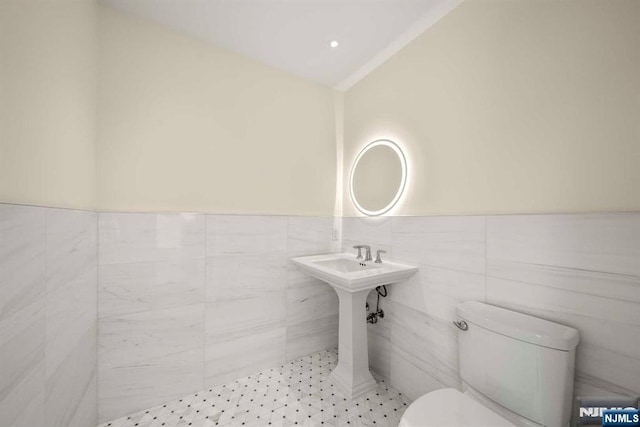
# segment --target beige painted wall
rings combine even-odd
[[[595,1],[583,0],[558,2],[526,1],[466,1],[345,94],[344,183],[348,183],[349,168],[359,149],[371,140],[388,136],[406,147],[410,169],[408,193],[393,215],[491,213],[618,211],[640,211],[640,2],[636,0]],[[344,214],[356,215],[345,185]]]
[[[0,0],[0,202],[83,208],[92,208],[94,204],[95,81],[96,5],[94,1],[38,0]]]
[[[328,89],[251,60],[156,25],[101,6],[99,17],[99,77],[98,176],[97,189],[99,210],[132,211],[192,211],[220,213],[308,214],[332,215],[335,200],[336,158],[332,91]]]

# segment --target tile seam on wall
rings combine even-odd
[[[586,292],[580,292],[576,290],[550,286],[534,282],[491,274],[487,274],[485,277],[505,280],[530,286],[545,288],[545,289],[558,290],[565,292],[584,295],[615,301],[629,302],[627,300],[604,295]],[[562,267],[563,270],[571,270],[610,276],[611,277],[621,277],[640,280],[640,276],[631,275],[607,272],[596,270],[591,270],[575,269],[568,267]],[[523,263],[513,261],[516,263],[526,265],[530,265],[543,266],[552,268],[555,267],[551,265],[539,264]]]
[[[203,389],[206,388],[205,382],[206,372],[207,332],[206,334],[207,324],[208,301],[207,290],[207,275],[209,274],[208,263],[209,250],[208,246],[208,223],[207,214],[204,217],[204,259],[203,261],[204,265],[203,284],[202,282],[203,290],[203,303],[202,322],[203,326],[202,343],[202,357],[201,376]]]
[[[46,208],[42,208],[44,217],[44,254],[45,258],[44,267],[44,319],[45,317],[44,326],[44,336],[43,355],[44,371],[43,386],[45,399],[43,403],[44,403],[42,410],[46,421],[48,417],[47,410],[47,386],[49,375],[49,369],[47,361],[48,347],[47,343],[48,341],[49,323],[47,320],[47,308],[50,301],[50,295],[48,287],[49,269],[50,269],[48,256],[49,250],[49,243],[48,239],[49,227],[49,216]]]
[[[484,261],[485,272],[484,275],[484,293],[483,291],[484,297],[483,302],[487,302],[487,287],[488,267],[487,269],[488,263],[488,217],[486,214],[484,217]]]
[[[289,238],[291,230],[291,223],[290,218],[291,217],[287,216],[286,235],[285,250],[286,256],[285,269],[285,273],[284,294],[285,301],[284,305],[285,309],[285,320],[284,325],[285,329],[284,352],[284,358],[287,362],[287,356],[290,346],[288,338],[289,336],[289,326],[287,321],[289,313],[289,306],[288,302],[289,292],[289,279],[290,275],[289,272],[290,264],[289,257],[290,253],[289,248]]]
[[[613,272],[609,272],[601,270],[583,268],[568,266],[561,266],[550,264],[539,263],[531,262],[526,262],[515,260],[508,260],[509,263],[513,264],[526,265],[530,265],[538,267],[547,267],[553,269],[559,269],[579,272],[590,273],[594,273],[607,275],[616,277],[629,278],[640,278],[640,276],[633,274]],[[495,258],[491,257],[486,260],[498,261],[502,258]],[[487,276],[503,278],[500,276],[491,275],[487,273]],[[522,282],[525,283],[530,283],[528,282]]]

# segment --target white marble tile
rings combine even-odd
[[[254,333],[265,328],[272,329],[285,326],[286,318],[286,295],[284,291],[274,291],[270,292],[263,292],[257,295],[245,297],[224,299],[220,298],[206,304],[206,335],[212,339],[220,338],[235,337]]]
[[[285,253],[267,253],[257,255],[221,255],[207,258],[206,293],[206,301],[213,302],[220,299],[249,298],[259,296],[266,292],[285,291],[287,279],[287,258]]]
[[[87,328],[83,337],[71,347],[63,361],[53,370],[47,370],[46,381],[46,405],[45,409],[46,419],[46,425],[50,427],[66,427],[74,425],[97,425],[96,363],[97,355],[97,325],[94,317],[91,327]]]
[[[177,258],[194,258],[204,256],[205,244],[205,215],[197,214],[169,214],[99,213],[99,265],[111,264],[156,261],[165,261]]]
[[[342,227],[342,239],[351,242],[355,242],[359,244],[367,244],[372,246],[390,246],[392,241],[392,222],[391,217],[355,217],[353,218],[343,218]]]
[[[175,308],[158,310],[101,319],[98,350],[99,400],[99,420],[109,419],[162,402],[201,388],[203,384],[204,324],[203,303]]]
[[[479,274],[485,274],[486,269],[485,262],[485,216],[471,216],[435,217],[393,217],[392,222],[393,227],[392,242],[393,255],[396,259],[408,262],[417,262],[426,265]]]
[[[448,387],[447,385],[439,381],[421,369],[412,362],[412,357],[402,350],[394,346],[392,348],[390,365],[391,378],[390,385],[411,400],[414,400],[427,393],[435,390]]]
[[[56,288],[64,286],[90,270],[96,275],[97,253],[97,214],[93,212],[63,209],[48,209],[46,210],[47,232],[47,292],[53,292]]]
[[[219,384],[246,374],[255,372],[284,360],[286,331],[287,239],[288,218],[279,216],[207,215],[207,255],[205,337],[205,384]]]
[[[88,334],[93,335],[93,353],[96,353],[97,315],[96,299],[97,291],[96,269],[95,264],[92,268],[71,281],[47,294],[46,315],[46,363],[47,377],[54,376],[61,366],[65,364]],[[93,363],[95,369],[95,357]]]
[[[199,214],[118,214],[99,214],[99,334],[98,365],[99,419],[112,418],[199,389],[203,383],[205,268],[205,234],[206,216]]]
[[[339,308],[337,293],[326,283],[319,281],[315,281],[302,285],[287,289],[287,294],[286,321],[288,325],[321,318],[338,314]]]
[[[22,308],[10,315],[3,318],[0,322],[0,421],[5,425],[30,427],[36,425],[44,425],[45,389],[44,385],[45,371],[45,321],[44,308],[44,297],[35,300],[29,304],[23,304]]]
[[[45,366],[45,322],[46,258],[45,210],[41,208],[0,204],[0,420],[3,425],[24,426],[44,425],[45,395],[44,384]]]
[[[640,303],[640,276],[623,275],[614,273],[584,270],[523,262],[517,262],[493,258],[488,260],[487,273],[489,277],[499,278],[511,281],[524,283],[577,293],[636,303]]]
[[[0,204],[0,321],[7,316],[17,312],[37,298],[44,297],[45,292],[46,248],[46,210],[42,208],[24,206]]]
[[[4,425],[8,425],[14,427],[28,427],[44,425],[45,419],[45,394],[43,381],[44,373],[44,362],[34,364],[32,368],[24,372],[19,383],[14,383],[10,392],[2,394],[2,398],[0,401],[0,419]]]
[[[290,360],[315,352],[329,348],[335,348],[338,344],[338,315],[332,315],[325,317],[303,321],[293,324],[287,325],[286,336],[286,360]]]
[[[207,215],[206,222],[207,257],[211,257],[219,255],[257,255],[267,253],[286,253],[287,247],[287,230],[288,218],[283,216],[259,216],[237,215]]]
[[[204,257],[187,258],[177,257],[168,261],[156,262],[143,262],[101,265],[99,269],[100,273],[99,292],[99,312],[100,318],[130,314],[147,311],[181,307],[202,302],[204,298],[205,262]]]
[[[487,218],[487,238],[488,258],[585,270],[640,276],[640,214],[589,214],[587,215],[523,215],[491,216]]]
[[[485,301],[485,283],[486,279],[484,275],[435,267],[419,263],[415,263],[419,270],[415,275],[403,282],[388,286],[390,300],[422,312],[439,319],[451,321],[456,319],[456,306],[468,300]]]
[[[573,395],[577,397],[586,396],[610,397],[619,396],[624,396],[626,397],[638,394],[638,391],[634,392],[619,386],[618,384],[615,384],[585,373],[580,371],[576,371],[575,376],[574,391]]]
[[[341,249],[341,244],[340,240],[333,240],[333,232],[335,225],[335,219],[330,217],[288,217],[287,245],[288,255],[290,257],[339,252]]]
[[[99,399],[98,412],[99,423],[146,408],[160,404],[203,388],[202,359],[202,352],[192,350],[169,355],[151,362],[128,366],[123,366],[116,369],[100,370],[98,374],[99,381],[98,392]]]
[[[591,344],[583,341],[580,345],[576,359],[576,371],[600,380],[600,388],[607,382],[610,386],[607,391],[613,392],[617,392],[623,395],[640,395],[640,370],[638,367],[640,363],[638,357],[621,354],[609,348],[596,344]],[[633,335],[629,334],[625,336],[633,346],[632,341],[637,345],[638,341]]]
[[[52,376],[73,352],[89,331],[96,335],[97,301],[97,219],[95,213],[60,209],[47,209],[47,286],[46,321],[47,326],[46,365],[47,377]],[[68,402],[71,407],[78,402]],[[94,353],[96,352],[94,336]]]
[[[333,222],[325,218],[312,218],[290,217],[288,238],[287,287],[293,289],[306,286],[317,283],[323,283],[301,271],[290,259],[294,257],[318,254],[340,252],[342,241],[331,241],[331,234],[333,227]]]
[[[601,322],[613,322],[617,324],[640,328],[640,304],[632,300],[617,299],[599,295],[579,292],[575,290],[562,288],[563,279],[558,277],[550,277],[549,282],[553,282],[555,286],[549,286],[545,283],[537,284],[495,277],[487,277],[487,302],[500,302],[504,304],[516,304],[520,306],[549,313],[547,317],[556,314],[560,316],[567,315],[584,318],[587,323],[591,318]],[[572,281],[573,277],[568,277],[568,282]],[[602,282],[602,286],[607,286],[607,282]],[[636,289],[640,290],[640,281]],[[619,352],[622,348],[615,347]]]
[[[403,355],[404,359],[411,363],[419,369],[446,386],[460,388],[458,357],[457,330],[451,322],[439,320],[407,307],[392,303],[390,313],[385,318],[389,323],[391,343],[395,352]]]
[[[207,224],[206,325],[205,375],[208,381],[223,382],[242,373],[255,372],[256,367],[252,367],[253,363],[265,363],[279,357],[284,358],[284,331],[281,339],[275,338],[273,345],[268,344],[262,359],[260,355],[245,355],[246,350],[237,344],[255,336],[258,342],[264,342],[261,337],[284,329],[286,318],[287,236],[288,217],[207,215]]]
[[[97,375],[94,375],[91,379],[91,381],[84,390],[83,398],[79,402],[74,416],[66,426],[69,427],[79,427],[94,426],[98,424],[97,407]]]
[[[299,287],[311,286],[313,284],[326,284],[326,282],[321,281],[317,279],[313,278],[304,272],[289,259],[286,266],[286,281],[287,289],[295,289]]]
[[[279,365],[285,362],[285,352],[286,330],[285,326],[277,328],[246,333],[235,337],[224,338],[207,335],[205,350],[205,387],[211,387],[250,374],[258,372],[268,367]]]
[[[184,352],[189,352],[202,349],[203,325],[203,304],[198,304],[182,307],[144,312],[101,319],[99,341],[99,359],[98,366],[100,370],[115,369],[126,366],[134,366],[159,360]]]
[[[90,212],[20,206],[0,205],[0,289],[12,288],[11,293],[1,300],[11,303],[0,317],[0,344],[2,348],[0,366],[10,370],[8,375],[3,374],[0,419],[11,425],[29,425],[70,426],[82,400],[90,402],[91,408],[88,413],[92,423],[96,422],[95,394],[88,400],[83,386],[95,377],[96,333],[96,215]],[[81,346],[85,350],[81,362],[73,357]],[[65,375],[61,374],[65,366],[70,366]]]
[[[354,259],[358,252],[354,247],[357,245],[369,245],[371,248],[371,254],[374,258],[378,249],[386,251],[382,259],[389,259],[393,258],[391,242],[392,221],[390,217],[352,217],[342,219],[342,239],[341,251],[354,254]],[[365,250],[363,249],[360,254],[365,257]]]

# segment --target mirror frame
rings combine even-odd
[[[366,145],[359,153],[353,163],[350,174],[350,182],[349,187],[351,200],[360,212],[368,216],[379,216],[385,214],[395,206],[403,194],[406,185],[407,177],[407,162],[404,154],[401,148],[393,141],[386,139],[378,139]],[[391,202],[381,209],[373,211],[366,209],[359,204],[355,196],[353,187],[355,170],[361,158],[370,150],[379,146],[385,146],[390,148],[397,154],[401,164],[402,173],[401,180],[398,190]]]

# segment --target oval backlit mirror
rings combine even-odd
[[[381,139],[372,142],[363,148],[356,158],[351,170],[350,183],[350,192],[352,201],[359,211],[369,216],[379,216],[389,211],[399,201],[405,187],[407,175],[407,166],[405,157],[399,146],[391,140]]]

